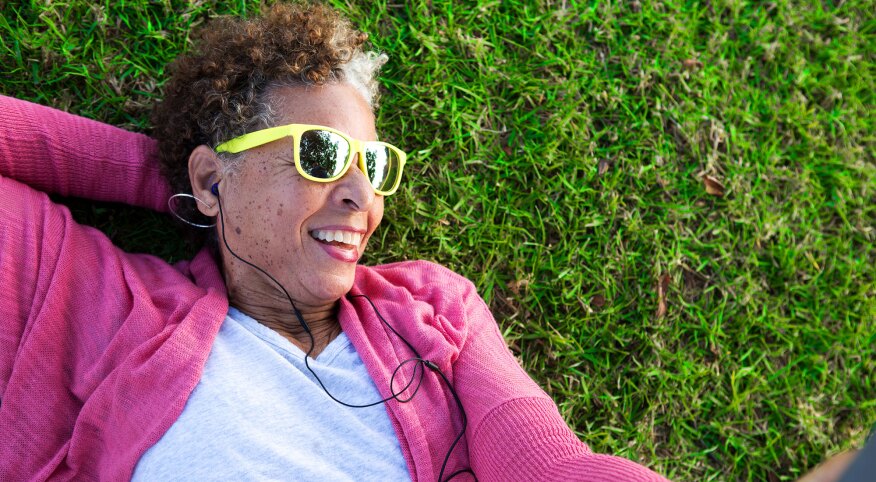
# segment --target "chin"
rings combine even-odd
[[[322,277],[318,280],[314,280],[308,287],[312,294],[315,298],[327,301],[336,301],[345,296],[352,288],[355,277],[355,270],[351,270],[350,274],[341,275],[327,274]]]

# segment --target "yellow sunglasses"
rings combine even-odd
[[[363,141],[351,138],[340,131],[324,126],[300,124],[290,124],[282,126],[264,129],[246,134],[225,142],[216,147],[217,152],[237,153],[287,137],[293,137],[293,149],[295,165],[298,173],[307,179],[317,182],[331,182],[343,177],[350,167],[355,153],[359,154],[358,166],[366,175],[377,194],[388,196],[395,192],[399,186],[407,154],[398,148],[387,143],[376,141]]]

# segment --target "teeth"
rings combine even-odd
[[[332,230],[330,231],[316,230],[311,233],[312,237],[329,242],[335,241],[356,246],[360,244],[363,236],[361,234],[348,231]]]

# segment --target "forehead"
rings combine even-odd
[[[328,126],[360,140],[377,140],[374,116],[368,103],[356,89],[348,84],[339,83],[317,86],[307,85],[276,88],[270,95],[271,103],[277,116],[278,125],[293,124],[310,124]]]

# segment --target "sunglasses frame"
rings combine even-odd
[[[396,154],[400,162],[398,178],[390,189],[384,191],[374,188],[375,193],[385,196],[395,193],[399,186],[406,161],[406,153],[400,149],[390,144],[378,141],[363,141],[352,138],[342,132],[326,126],[303,124],[289,124],[276,127],[264,129],[245,134],[220,144],[215,148],[215,152],[226,152],[234,154],[257,147],[287,137],[292,137],[294,145],[293,152],[296,169],[301,176],[311,181],[325,183],[332,182],[339,179],[345,175],[353,163],[352,160],[355,154],[359,154],[358,166],[365,176],[370,180],[365,163],[365,145],[375,145],[384,146]],[[339,174],[330,178],[319,178],[309,175],[302,167],[300,157],[300,143],[302,134],[310,130],[325,131],[335,134],[347,141],[350,146],[349,153]]]

